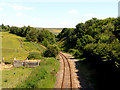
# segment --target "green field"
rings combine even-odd
[[[39,30],[43,30],[44,29],[49,31],[56,35],[58,35],[62,30],[62,28],[38,28]]]
[[[29,76],[32,71],[33,68],[16,68],[12,69],[8,71],[9,70],[3,71],[2,72],[2,88],[15,88],[15,86],[20,84],[22,82]]]
[[[3,56],[5,59],[5,61],[13,62],[12,61],[16,56],[16,59],[20,59],[21,60],[26,59],[29,54],[29,52],[31,52],[35,51],[36,52],[40,52],[40,53],[44,51],[45,50],[44,47],[43,48],[40,44],[35,44],[34,42],[34,44],[31,42],[29,42],[25,39],[27,38],[17,36],[13,34],[7,33],[9,32],[0,32],[1,33],[2,33],[2,37],[1,35],[2,39],[2,48],[1,47],[0,49],[2,49],[2,58]],[[38,47],[35,46],[37,45]]]

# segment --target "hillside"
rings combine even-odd
[[[26,38],[14,35],[15,34],[11,34],[7,32],[1,32],[0,31],[0,35],[2,33],[2,37],[1,35],[2,39],[2,47],[0,49],[2,49],[2,57],[6,58],[5,59],[5,61],[12,62],[12,61],[16,56],[16,59],[21,59],[19,60],[26,59],[30,52],[40,52],[40,53],[44,51],[45,50],[44,47],[43,48],[40,44],[36,44],[32,42],[28,42],[26,39]]]
[[[57,35],[61,32],[63,28],[38,28],[39,30],[43,30],[44,29],[49,31],[56,35]]]

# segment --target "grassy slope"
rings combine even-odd
[[[59,61],[54,58],[43,58],[40,64],[40,66],[35,68],[35,69],[30,75],[24,82],[20,82],[22,83],[18,85],[17,88],[54,88],[54,86],[56,79],[56,72],[58,71],[59,67]]]
[[[26,59],[29,53],[30,52],[34,51],[39,52],[41,52],[45,50],[41,45],[38,45],[40,49],[40,50],[32,43],[27,41],[25,38],[17,36],[13,34],[7,33],[9,32],[0,32],[1,33],[2,33],[2,48],[1,47],[0,49],[2,49],[2,53],[2,57],[4,57],[6,61],[12,61],[14,57],[15,58],[16,57],[18,59]]]

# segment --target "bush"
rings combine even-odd
[[[49,45],[49,41],[47,41],[46,38],[43,42],[42,40],[42,44],[46,47],[50,46]]]
[[[69,52],[70,53],[76,57],[77,58],[83,57],[82,56],[83,53],[80,51],[76,49],[70,49]]]
[[[76,51],[75,49],[70,49],[68,52],[74,55]]]
[[[37,52],[30,52],[27,58],[30,59],[41,59],[41,54]]]
[[[56,57],[58,55],[59,51],[59,49],[57,45],[52,45],[48,46],[48,49],[44,52],[44,56],[47,57]]]
[[[12,64],[9,62],[5,62],[5,64]]]

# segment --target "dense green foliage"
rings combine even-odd
[[[51,32],[47,30],[42,29],[44,30],[40,30],[36,28],[30,27],[31,26],[25,27],[25,26],[20,28],[18,27],[12,26],[11,28],[9,25],[5,26],[4,25],[3,23],[1,26],[2,27],[2,31],[10,31],[10,33],[12,33],[22,37],[27,37],[25,38],[29,41],[35,42],[39,42],[43,44],[43,45],[47,47],[48,45],[53,44],[56,42],[55,39],[55,35]]]
[[[44,30],[44,29],[40,31],[38,35],[38,41],[41,42],[43,42],[41,43],[47,47],[49,44],[54,44],[55,42],[55,35],[51,32],[47,31],[49,30]]]
[[[2,30],[2,25],[0,25],[0,33]]]
[[[41,54],[37,52],[30,52],[27,58],[30,59],[41,59]]]
[[[64,28],[61,33],[57,36],[59,38],[59,42],[61,40],[65,40],[63,48],[66,50],[64,51],[69,51],[71,49],[77,49],[79,52],[78,57],[85,57],[86,59],[91,58],[89,61],[94,59],[94,62],[101,61],[114,61],[114,65],[118,67],[119,67],[119,63],[120,59],[119,54],[120,56],[120,43],[119,39],[120,31],[119,29],[120,25],[119,20],[120,18],[114,19],[116,18],[108,18],[104,20],[101,20],[94,18],[90,20],[85,22],[86,23],[79,23],[76,27],[75,29],[70,29]],[[95,60],[95,57],[99,57],[99,60]]]
[[[44,56],[47,57],[56,57],[58,55],[59,51],[59,49],[57,45],[49,45],[47,49],[44,53]]]
[[[106,75],[105,77],[109,76],[109,73],[111,77],[114,77],[119,78],[116,76],[120,75],[120,55],[120,17],[116,18],[109,18],[102,20],[103,19],[92,18],[92,19],[85,22],[86,23],[81,23],[77,24],[75,29],[64,28],[61,33],[57,36],[59,44],[62,42],[63,42],[61,46],[62,50],[73,53],[75,57],[79,58],[82,60],[83,60],[88,63],[91,63],[94,68],[96,68],[99,73],[105,73]],[[113,80],[114,82],[114,80],[108,77],[110,79],[107,81]]]
[[[41,63],[40,61],[40,66],[39,66],[35,68],[34,69],[24,81],[19,84],[18,84],[16,88],[53,88],[56,81],[56,74],[59,69],[59,61],[52,57],[53,58],[46,58],[42,59]]]
[[[5,26],[4,25],[3,23],[0,27],[1,28],[0,31],[10,31],[10,26],[9,25]]]
[[[57,35],[62,31],[62,28],[37,28],[40,30],[44,30],[42,29],[48,30],[54,34]]]

